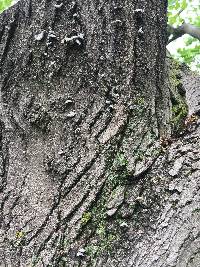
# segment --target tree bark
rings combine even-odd
[[[170,25],[168,25],[168,34],[169,36],[170,38],[168,43],[169,43],[184,35],[185,34],[187,34],[199,40],[200,40],[200,28],[196,26],[184,22],[184,23],[176,28],[175,28]],[[171,35],[172,35],[171,38],[170,35]]]
[[[1,113],[1,151],[0,158],[1,192],[1,209],[0,266],[18,267],[31,266],[108,266],[167,267],[171,266],[184,267],[197,267],[199,262],[199,152],[198,117],[199,102],[192,96],[189,79],[193,79],[193,84],[198,88],[199,77],[188,78],[188,72],[165,62],[165,49],[167,40],[166,27],[166,1],[116,1],[67,1],[63,2],[30,0],[21,1],[0,16],[0,38],[1,46],[0,63],[1,93],[0,97]],[[198,116],[188,120],[187,129],[183,125],[185,114],[185,93],[191,104],[195,100],[195,110],[188,115]],[[180,128],[182,136],[177,138]]]

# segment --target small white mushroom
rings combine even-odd
[[[77,39],[74,41],[79,45],[81,45],[81,42]]]
[[[77,39],[77,36],[73,36],[69,37],[65,37],[61,42],[62,43],[67,43],[76,39]]]
[[[77,253],[77,257],[84,257],[85,255],[85,249],[81,248],[80,248]]]
[[[128,227],[128,224],[126,222],[122,222],[120,225],[120,227],[124,228]]]
[[[80,33],[78,36],[79,38],[84,39],[84,33]]]
[[[139,196],[135,199],[135,200],[139,202],[140,203],[142,203],[144,201],[143,197]]]
[[[138,33],[139,33],[143,34],[144,32],[141,26],[139,30],[138,29]]]
[[[133,12],[138,13],[138,12],[142,12],[143,14],[144,10],[145,9],[136,9],[134,10],[133,11]]]
[[[44,35],[45,31],[43,31],[40,33],[35,35],[35,37],[34,37],[36,41],[41,41],[44,37]]]
[[[49,74],[49,78],[51,78],[53,76],[53,72],[52,72]]]
[[[60,150],[59,152],[58,150],[58,155],[64,155],[66,153],[62,150]]]
[[[53,64],[54,66],[56,62],[55,61],[51,61],[53,62],[50,62],[49,67],[53,66]]]
[[[113,216],[117,211],[117,208],[112,208],[114,209],[111,209],[106,212],[109,217]]]
[[[112,21],[113,24],[117,24],[122,25],[122,21],[118,19],[114,21]]]
[[[63,3],[59,3],[61,4],[55,4],[54,7],[58,9],[62,7],[63,5]]]
[[[72,118],[75,117],[76,113],[77,112],[71,111],[73,112],[69,112],[67,115],[68,118]]]
[[[65,104],[72,104],[73,102],[73,101],[69,99],[65,101]]]
[[[111,110],[115,107],[113,105],[109,105],[109,107]]]
[[[83,40],[84,38],[84,34],[83,33],[79,33],[81,34],[70,36],[72,37],[66,37],[60,42],[63,43],[67,43],[73,41],[77,43],[78,45],[82,45],[81,44],[80,38],[81,39]]]
[[[77,257],[84,257],[84,254],[80,252],[77,252]]]
[[[57,38],[54,32],[52,31],[50,31],[48,35],[48,38]]]

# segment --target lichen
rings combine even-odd
[[[15,234],[15,241],[14,239],[12,243],[13,247],[13,248],[17,249],[19,247],[23,246],[25,244],[26,238],[26,233],[22,231],[17,231]]]
[[[91,212],[86,212],[84,213],[83,214],[81,220],[81,224],[84,225],[85,225],[91,220],[92,216]]]
[[[17,231],[16,234],[16,238],[19,239],[23,238],[25,235],[26,234],[22,231]]]

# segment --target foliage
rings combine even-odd
[[[168,22],[171,26],[175,27],[179,26],[184,22],[189,23],[198,27],[200,27],[200,2],[197,0],[168,0]],[[176,58],[183,62],[187,63],[190,67],[193,67],[193,69],[200,70],[200,41],[188,35],[181,37],[180,39],[173,42],[173,47],[177,45],[177,49],[174,54]],[[170,50],[170,45],[169,48]],[[182,47],[179,46],[184,46]]]
[[[197,60],[195,63],[194,61],[196,57],[197,58],[200,54],[200,45],[198,41],[196,43],[193,39],[192,43],[194,44],[194,47],[190,47],[192,48],[185,46],[187,47],[182,48],[178,48],[177,51],[184,62],[190,65],[191,64],[194,62],[194,63],[197,69],[200,69],[200,60]]]
[[[4,11],[4,10],[10,6],[11,6],[11,5],[13,1],[14,0],[0,0],[0,13]]]
[[[200,2],[197,0],[168,0],[168,22],[170,25],[177,26],[184,22],[185,20],[189,23],[200,27],[200,15],[199,11],[200,7]]]

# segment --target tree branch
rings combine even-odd
[[[200,40],[200,27],[195,26],[188,23],[183,23],[182,25],[176,28],[175,28],[170,25],[168,25],[168,36],[169,38],[171,34],[172,36],[167,43],[169,43],[175,40],[185,34],[188,34],[193,37],[199,40]]]

